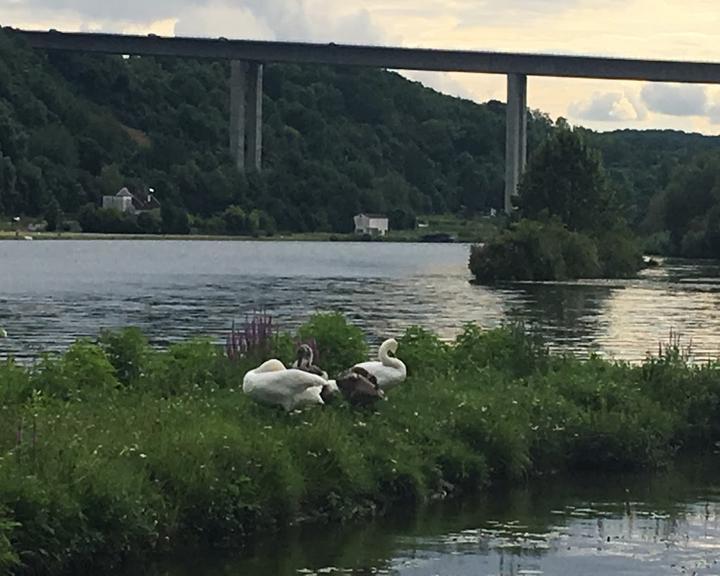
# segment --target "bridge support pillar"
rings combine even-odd
[[[260,171],[262,166],[262,131],[263,119],[262,110],[263,88],[263,65],[259,63],[233,60],[231,64],[230,93],[230,148],[232,157],[239,171],[243,172],[247,170]]]
[[[504,207],[506,213],[510,214],[512,210],[512,197],[516,194],[520,179],[525,169],[527,156],[527,77],[523,74],[508,74],[507,79],[506,135],[506,157]]]

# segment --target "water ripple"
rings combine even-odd
[[[520,283],[490,287],[470,285],[467,264],[468,246],[458,245],[262,242],[225,242],[51,241],[29,243],[0,241],[0,324],[11,336],[0,342],[0,357],[10,354],[29,359],[43,352],[62,350],[78,337],[95,337],[101,329],[130,325],[140,326],[157,345],[205,334],[222,341],[233,319],[240,319],[254,309],[267,308],[285,329],[295,328],[317,310],[339,310],[364,329],[373,343],[386,336],[400,334],[410,325],[419,324],[452,339],[464,322],[477,322],[488,328],[507,322],[524,322],[545,337],[553,349],[585,354],[592,352],[634,362],[657,350],[658,342],[667,341],[670,332],[680,333],[699,361],[720,356],[720,267],[715,263],[670,261],[631,280],[599,280],[557,283]]]

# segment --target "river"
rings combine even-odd
[[[472,286],[467,268],[468,245],[353,243],[140,241],[0,241],[0,325],[9,335],[0,341],[0,355],[29,360],[44,352],[64,349],[80,336],[95,337],[101,329],[137,324],[159,345],[203,334],[222,340],[232,324],[255,309],[267,309],[282,327],[292,329],[317,310],[341,310],[375,342],[417,323],[451,339],[464,322],[475,321],[486,327],[519,320],[543,334],[553,349],[582,354],[592,352],[637,362],[675,331],[698,359],[717,358],[720,351],[720,263],[667,261],[632,280],[508,284],[494,287]],[[156,576],[223,576],[231,574],[266,576],[337,574],[418,576],[623,575],[720,575],[720,466],[708,470],[693,463],[664,475],[602,478],[578,476],[566,480],[534,481],[530,487],[431,505],[418,511],[398,511],[381,519],[344,527],[304,527],[271,537],[235,555],[192,553],[131,571]]]
[[[533,482],[531,486],[477,498],[438,503],[415,512],[398,511],[381,520],[367,521],[344,527],[306,527],[278,535],[231,557],[218,552],[198,553],[142,567],[142,573],[152,576],[218,576],[241,575],[265,576],[374,575],[411,576],[660,576],[681,575],[708,576],[720,574],[720,485],[717,462],[708,468],[708,460],[687,462],[666,474],[599,477],[595,475]],[[132,568],[128,574],[141,573]]]
[[[283,328],[292,329],[318,310],[340,310],[365,330],[371,341],[400,334],[413,323],[434,330],[444,338],[452,338],[464,322],[476,321],[486,328],[520,320],[542,334],[553,349],[582,354],[596,352],[612,358],[636,361],[657,350],[658,342],[667,342],[671,331],[681,336],[683,345],[691,345],[695,359],[717,358],[720,354],[720,263],[665,261],[661,266],[643,271],[637,279],[509,284],[496,287],[472,286],[467,265],[469,246],[456,244],[174,241],[0,241],[0,325],[10,337],[0,340],[0,357],[11,355],[27,359],[48,351],[62,350],[79,337],[95,337],[101,329],[130,325],[140,326],[157,345],[206,334],[222,341],[234,319],[240,321],[255,309],[266,309]]]

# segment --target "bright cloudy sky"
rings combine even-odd
[[[21,28],[146,33],[244,38],[380,44],[503,51],[598,55],[710,61],[720,62],[720,0],[463,0],[367,0],[73,0],[0,0],[0,24]],[[720,133],[720,87],[632,82],[529,78],[528,106],[602,131],[626,127],[647,128],[672,128],[716,134]],[[480,101],[505,98],[505,80],[503,76],[462,74],[406,73],[436,89]]]

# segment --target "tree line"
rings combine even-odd
[[[0,33],[0,213],[45,218],[51,228],[72,217],[88,230],[179,233],[272,234],[276,231],[351,231],[353,215],[360,211],[388,213],[395,228],[412,228],[419,214],[454,213],[466,218],[503,205],[505,105],[496,101],[480,104],[443,95],[388,71],[319,66],[267,65],[264,86],[264,171],[259,174],[238,174],[228,153],[229,65],[222,61],[34,52],[8,30]],[[589,146],[600,151],[617,207],[630,228],[657,239],[662,251],[707,256],[714,250],[712,209],[717,203],[710,183],[720,146],[719,138],[668,131],[622,131],[603,133],[577,129]],[[123,186],[135,192],[154,188],[163,210],[136,217],[100,209],[102,196],[115,194]],[[559,128],[543,113],[535,111],[528,118],[529,151],[534,154]],[[702,197],[677,209],[678,199],[687,192]]]

